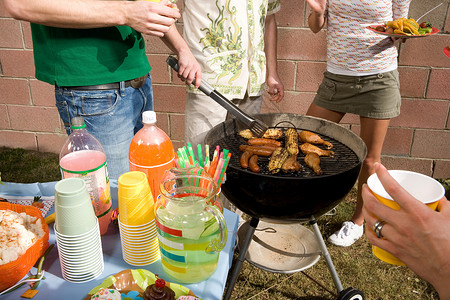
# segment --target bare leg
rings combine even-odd
[[[375,162],[381,162],[381,153],[383,145],[390,119],[376,119],[360,117],[360,124],[361,128],[360,136],[365,143],[368,151],[366,158],[362,166],[361,172],[358,179],[357,202],[354,213],[351,219],[356,225],[362,225],[364,221],[362,213],[362,201],[361,192],[362,184],[366,182],[369,176],[374,173],[373,167]],[[339,123],[345,114],[320,107],[312,103],[307,112],[308,115],[325,119],[338,123]]]
[[[361,172],[358,179],[357,202],[354,213],[351,219],[355,224],[360,225],[364,224],[364,218],[362,214],[362,209],[363,203],[361,195],[362,187],[363,183],[365,183],[370,175],[374,173],[374,162],[381,162],[381,153],[384,141],[387,131],[390,119],[376,119],[360,117],[360,121],[361,129],[360,136],[365,143],[368,151],[366,158],[362,166]]]
[[[326,109],[321,107],[314,104],[311,104],[306,114],[306,115],[320,118],[339,123],[345,114],[345,113],[338,112]]]

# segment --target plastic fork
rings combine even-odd
[[[206,82],[202,80],[202,81],[199,87],[200,90],[219,104],[236,117],[240,121],[247,126],[255,137],[262,137],[269,127],[266,124],[259,120],[253,118],[248,115],[240,109],[233,103],[217,91],[210,85]],[[173,68],[177,73],[179,69],[178,61],[175,57],[169,56],[166,61],[169,66]]]

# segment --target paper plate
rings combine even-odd
[[[83,300],[90,300],[92,295],[94,294],[102,288],[107,288],[114,289],[118,290],[121,294],[127,294],[130,292],[134,291],[138,292],[138,296],[142,297],[145,290],[149,285],[153,284],[156,280],[155,275],[151,272],[147,270],[143,269],[127,269],[108,277],[99,285],[93,288]],[[191,290],[184,286],[166,281],[166,285],[175,292],[175,299],[181,296],[196,296]]]
[[[440,31],[436,28],[432,27],[432,32],[427,34],[421,35],[408,35],[388,33],[376,30],[376,27],[380,26],[387,27],[383,24],[379,24],[381,25],[375,25],[367,26],[366,28],[378,34],[392,37],[401,38],[407,38],[405,39],[414,38],[418,38],[425,37],[436,34]]]
[[[448,57],[450,57],[450,46],[448,46],[443,49],[444,54]]]

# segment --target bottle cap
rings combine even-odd
[[[75,129],[79,129],[87,127],[84,121],[83,117],[79,116],[76,117],[72,118],[71,124],[71,128]]]
[[[156,123],[156,113],[153,111],[144,111],[142,117],[142,122],[145,123]]]

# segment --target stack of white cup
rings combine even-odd
[[[59,181],[55,186],[55,223],[54,228],[63,278],[68,281],[79,283],[86,282],[96,278],[103,272],[104,265],[99,226],[84,180],[79,178],[69,178]]]

